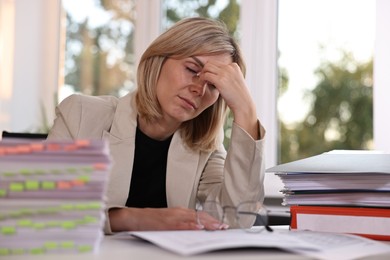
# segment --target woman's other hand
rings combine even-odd
[[[112,232],[129,231],[176,230],[199,230],[204,229],[209,230],[226,229],[227,225],[221,225],[218,220],[202,214],[198,216],[195,210],[191,209],[176,207],[178,208],[114,208],[109,210],[109,218]],[[198,221],[198,217],[202,217],[202,221]]]

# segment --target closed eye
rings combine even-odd
[[[199,72],[195,70],[188,67],[185,68],[189,71],[189,72],[193,74],[197,74]]]

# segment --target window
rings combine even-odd
[[[375,28],[375,2],[370,0],[344,0],[340,1],[318,0],[279,0],[278,32],[279,68],[279,90],[278,109],[280,121],[279,162],[288,162],[335,149],[373,149],[373,59]]]
[[[134,54],[135,6],[135,0],[105,1],[100,1],[86,0],[82,1],[66,0],[62,1],[66,16],[66,44],[64,66],[64,70],[65,84],[62,86],[59,99],[61,100],[71,93],[78,92],[91,95],[107,95],[122,96],[134,87],[136,66]]]
[[[54,116],[54,106],[57,102],[53,97],[57,94],[59,77],[56,73],[64,68],[58,68],[59,38],[59,8],[62,3],[70,16],[67,4],[70,0],[42,1],[2,1],[0,19],[5,19],[5,5],[11,4],[15,15],[10,18],[7,29],[14,27],[13,49],[7,49],[9,62],[3,63],[3,54],[0,66],[15,67],[8,78],[13,80],[11,89],[7,88],[8,98],[0,100],[1,114],[0,129],[12,131],[37,131],[44,122],[52,123]],[[307,8],[320,0],[261,0],[238,0],[239,8],[238,36],[248,63],[247,80],[258,106],[258,113],[262,122],[267,129],[266,156],[266,167],[270,167],[279,162],[277,148],[278,129],[276,107],[277,66],[286,71],[290,81],[287,92],[280,96],[278,108],[282,119],[288,121],[284,115],[285,107],[296,106],[297,102],[281,104],[288,100],[286,94],[295,88],[293,84],[294,72],[287,64],[287,52],[282,43],[283,27],[292,31],[303,28],[287,27],[281,16],[278,34],[278,3],[281,15],[286,11],[294,12],[294,19],[290,23],[297,22],[300,16],[312,14]],[[95,30],[88,39],[95,40],[89,46],[101,42],[96,40],[94,33],[113,33],[123,27],[123,34],[116,36],[110,43],[119,49],[113,48],[112,61],[107,69],[131,67],[128,71],[134,72],[137,58],[145,46],[161,32],[161,22],[166,20],[161,18],[161,3],[171,3],[171,7],[178,3],[196,2],[204,4],[209,1],[151,0],[134,1],[127,0],[105,1],[103,6],[97,1],[90,0],[74,1],[77,5],[75,9],[84,13],[83,17],[91,20],[91,25],[84,24],[85,28]],[[330,10],[323,7],[323,13],[327,14],[326,18],[333,17],[348,4],[343,22],[347,24],[354,20],[348,15],[358,14],[359,5],[368,4],[372,6],[359,13],[366,26],[370,26],[370,30],[359,27],[360,35],[371,39],[376,32],[374,70],[374,140],[372,148],[390,151],[389,131],[390,125],[387,118],[390,75],[388,71],[390,64],[390,56],[389,52],[390,40],[388,32],[390,21],[387,11],[390,7],[389,1],[385,0],[339,0],[326,1],[327,5],[337,5]],[[122,4],[128,11],[125,15],[137,13],[137,24],[133,17],[125,22],[118,13],[116,27],[103,29],[102,24],[92,21],[96,13],[101,13],[106,17],[114,17],[116,8],[106,5],[114,2]],[[61,90],[62,94],[81,90],[71,78],[78,65],[76,60],[66,65],[66,87]],[[107,92],[120,95],[133,87],[134,75],[129,74],[125,81],[113,81],[112,88]],[[280,186],[269,181],[270,175],[266,175],[266,192],[268,196],[278,195]],[[217,15],[232,1],[217,0],[219,7],[209,8],[210,14]],[[311,79],[304,82],[305,87],[311,90],[318,84],[318,77],[310,70]],[[76,37],[73,57],[80,55],[83,45]],[[320,53],[320,44],[327,44],[326,39],[312,45]],[[354,24],[344,30],[345,37],[353,32]],[[308,23],[314,23],[316,17],[309,16],[303,26]],[[81,29],[83,22],[76,20],[75,30]],[[298,38],[296,33],[287,39],[287,43]],[[127,49],[125,57],[120,50],[124,45]],[[41,119],[41,111],[46,111],[46,120]],[[305,118],[306,111],[304,110],[297,118]],[[4,30],[0,29],[0,41],[4,36]],[[139,6],[143,6],[145,13],[139,12]],[[139,41],[137,34],[147,38]],[[304,8],[295,9],[300,4],[305,4]],[[147,15],[147,10],[153,10],[153,15]],[[312,68],[318,68],[321,63],[317,62]],[[305,50],[305,56],[314,55]],[[329,130],[328,134],[331,138],[334,133]],[[375,11],[375,18],[368,18]],[[359,57],[358,62],[368,61]],[[99,93],[87,87],[91,93]],[[341,60],[331,58],[331,62]],[[4,84],[0,88],[4,94]],[[343,105],[341,111],[347,111]],[[92,54],[97,49],[91,48]],[[295,63],[296,59],[288,58]],[[293,6],[286,9],[287,4]],[[375,29],[372,24],[376,20]],[[332,121],[330,125],[338,125]],[[348,113],[343,114],[348,119]],[[354,43],[360,42],[359,38]],[[369,85],[369,81],[364,82]]]

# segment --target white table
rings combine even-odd
[[[26,260],[24,259],[33,260],[87,260],[133,260],[137,259],[154,260],[173,260],[177,259],[204,260],[250,260],[254,259],[259,260],[273,260],[277,259],[279,260],[310,259],[310,258],[276,249],[244,249],[226,250],[197,255],[186,257],[172,253],[148,242],[131,237],[124,238],[112,236],[106,236],[102,242],[99,253],[95,254],[91,253],[69,254],[26,255],[14,256],[0,256],[0,260]],[[386,260],[390,259],[390,254],[383,255],[366,258],[368,260]]]

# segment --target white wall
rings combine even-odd
[[[12,78],[13,86],[11,96],[7,107],[2,107],[2,113],[7,113],[9,116],[8,120],[0,125],[0,130],[5,130],[18,132],[22,132],[35,130],[43,125],[43,115],[40,107],[44,106],[49,122],[53,121],[55,101],[55,96],[58,86],[59,29],[60,0],[19,0],[13,1],[15,13],[14,20],[15,31],[14,33],[13,74]]]
[[[390,46],[390,18],[389,14],[390,10],[390,1],[386,0],[376,0],[376,33],[374,57],[374,143],[375,149],[390,152],[390,119],[388,115],[390,108]]]

